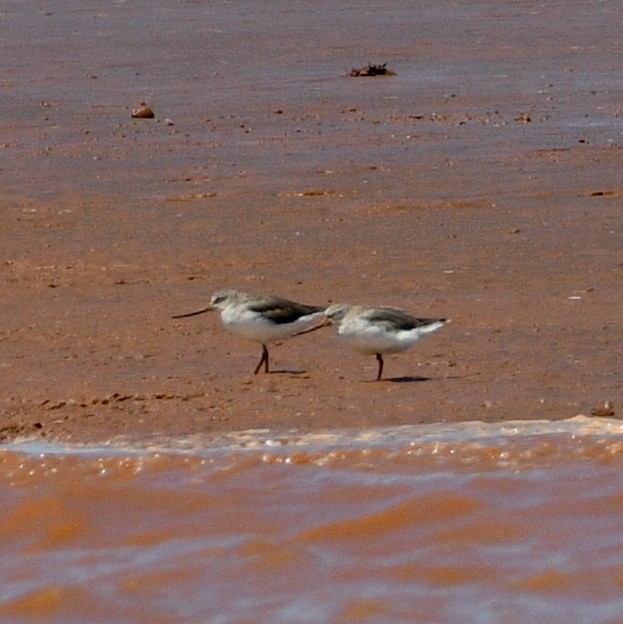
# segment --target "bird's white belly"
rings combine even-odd
[[[317,313],[302,317],[293,322],[277,324],[257,313],[248,311],[242,312],[225,310],[220,314],[223,324],[227,330],[248,340],[264,344],[278,341],[290,337],[299,332],[314,326],[323,318],[323,313]]]
[[[338,335],[353,348],[365,354],[390,353],[400,352],[408,349],[421,337],[421,333],[417,329],[413,330],[393,332],[389,332],[379,328],[370,327],[362,331],[355,329],[351,331],[347,328],[340,328]]]

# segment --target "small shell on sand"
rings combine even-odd
[[[155,117],[153,110],[148,106],[147,106],[145,102],[140,102],[139,105],[133,108],[131,117],[134,118],[144,118],[144,119],[148,118],[150,119]]]

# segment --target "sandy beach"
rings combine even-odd
[[[621,416],[623,344],[622,77],[619,49],[622,8],[612,1],[592,4],[590,10],[561,1],[536,6],[480,0],[467,6],[398,2],[384,12],[366,3],[271,3],[267,9],[256,3],[99,3],[82,9],[65,0],[44,11],[18,2],[3,7],[2,73],[1,208],[0,441],[28,435],[78,442],[104,441],[119,436],[180,435],[252,429],[301,430],[475,420],[562,419],[579,414]],[[261,347],[224,332],[216,314],[174,321],[170,316],[205,306],[214,290],[231,287],[321,305],[339,301],[397,306],[420,316],[447,316],[453,322],[406,353],[385,358],[386,381],[373,383],[377,362],[340,346],[329,329],[291,340],[271,350],[275,373],[253,376]],[[350,78],[351,68],[386,62],[395,76]],[[132,109],[144,101],[154,110],[155,119],[132,119]]]

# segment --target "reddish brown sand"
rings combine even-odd
[[[623,129],[619,43],[623,10],[617,2],[596,3],[589,13],[559,0],[531,12],[522,4],[482,0],[444,8],[400,2],[386,14],[361,6],[319,2],[311,14],[306,5],[249,3],[101,3],[101,12],[61,1],[48,13],[14,2],[0,15],[3,31],[1,207],[0,439],[30,434],[76,441],[101,441],[117,435],[183,434],[254,428],[310,430],[444,421],[563,418],[597,409],[612,400],[614,416],[622,416],[623,308]],[[327,329],[271,348],[273,374],[252,376],[261,348],[224,332],[216,314],[172,321],[171,315],[205,306],[212,291],[225,286],[322,305],[337,301],[392,305],[422,316],[448,316],[453,322],[405,354],[385,357],[385,380],[375,384],[376,360],[345,349]],[[387,62],[395,77],[349,78],[350,68]],[[132,108],[145,100],[157,119],[131,119]]]

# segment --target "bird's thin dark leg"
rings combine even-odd
[[[258,374],[263,364],[264,364],[264,372],[267,373],[269,372],[269,354],[266,346],[262,345],[263,350],[262,352],[262,356],[254,372],[255,376]]]
[[[382,355],[377,353],[376,358],[379,364],[377,377],[376,381],[380,381],[382,376],[384,362],[383,361]]]

